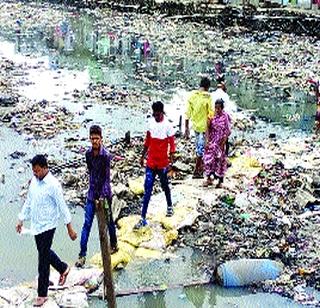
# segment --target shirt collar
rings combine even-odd
[[[48,183],[50,175],[51,175],[51,173],[49,170],[45,177],[41,180],[40,180],[36,178],[36,180],[40,183]]]

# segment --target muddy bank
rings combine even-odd
[[[287,8],[277,3],[266,3],[259,8],[251,5],[241,8],[228,5],[218,4],[212,1],[139,1],[141,0],[109,1],[103,0],[101,1],[87,1],[69,2],[70,5],[75,5],[78,7],[88,7],[93,9],[97,7],[107,7],[122,12],[129,12],[147,14],[158,14],[164,16],[188,21],[204,23],[217,28],[224,29],[235,26],[244,27],[248,32],[253,31],[279,31],[299,35],[306,35],[313,36],[319,39],[320,18],[317,12],[309,12],[305,10],[293,9]]]

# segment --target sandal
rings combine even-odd
[[[220,189],[224,187],[223,186],[222,182],[218,182],[216,186],[216,188]]]
[[[58,284],[59,286],[63,286],[65,283],[68,275],[70,271],[70,267],[68,266],[65,272],[62,274],[60,276]]]
[[[41,307],[48,299],[48,297],[37,297],[35,301],[33,302],[33,306],[36,307]]]

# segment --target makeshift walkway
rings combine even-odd
[[[112,255],[111,260],[114,269],[123,267],[134,259],[152,259],[167,258],[173,255],[165,250],[178,236],[178,230],[183,227],[193,224],[199,214],[197,210],[198,201],[197,196],[192,196],[189,185],[176,185],[173,190],[172,196],[175,212],[173,217],[168,218],[165,216],[166,210],[166,206],[164,193],[152,196],[148,214],[149,226],[138,231],[133,230],[134,224],[139,220],[139,216],[135,215],[122,218],[118,222],[118,228],[119,251]],[[43,307],[57,307],[61,306],[76,307],[88,307],[88,294],[98,289],[103,279],[101,255],[99,252],[89,260],[90,267],[81,269],[72,268],[66,282],[65,286],[61,287],[57,285],[59,274],[52,269],[50,279],[55,284],[49,288],[49,299]],[[0,307],[4,307],[21,306],[26,307],[31,306],[33,301],[37,297],[36,288],[36,281],[32,283],[6,289],[0,289]]]

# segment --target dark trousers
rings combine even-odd
[[[45,297],[47,296],[49,284],[50,266],[51,264],[61,275],[65,272],[68,267],[66,263],[62,262],[53,250],[51,250],[52,243],[55,231],[55,229],[51,229],[35,236],[35,239],[38,252],[38,297]]]
[[[167,168],[159,169],[152,169],[148,167],[146,167],[146,173],[144,187],[145,192],[144,193],[142,208],[142,212],[141,217],[145,219],[146,217],[148,205],[150,200],[156,175],[158,175],[160,179],[161,186],[163,190],[165,193],[167,204],[167,208],[170,209],[172,208],[171,192],[170,190],[169,183],[167,175]]]
[[[94,201],[88,199],[85,207],[85,211],[84,224],[82,228],[80,244],[80,251],[79,256],[82,257],[86,256],[87,252],[87,245],[92,225],[95,213],[95,206]],[[109,209],[109,213],[108,229],[110,238],[110,242],[111,248],[113,248],[117,246],[116,228],[115,225],[112,214],[111,205],[112,200],[108,200]]]

